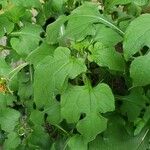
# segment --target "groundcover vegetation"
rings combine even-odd
[[[97,1],[75,0],[0,0],[0,37],[7,42],[0,45],[0,145],[0,149],[9,150],[128,150],[150,150],[150,135],[149,128],[150,114],[150,53],[149,49],[150,45],[150,5],[149,0],[107,0]]]

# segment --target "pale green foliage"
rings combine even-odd
[[[144,86],[150,84],[150,66],[149,68],[150,60],[150,53],[146,54],[148,55],[142,56],[141,56],[137,58],[132,62],[130,70],[130,75],[133,81],[133,86]]]
[[[1,113],[0,118],[0,120],[1,128],[5,131],[9,132],[14,130],[15,126],[19,123],[18,122],[20,115],[21,114],[17,111],[13,109],[7,108],[0,108],[0,115]]]
[[[148,99],[144,94],[144,92],[142,88],[134,88],[136,89],[132,89],[130,94],[129,95],[120,97],[123,101],[123,104],[121,108],[123,114],[127,114],[129,121],[133,122],[137,119],[140,114],[141,110],[141,108],[143,108],[145,104],[148,100]]]
[[[124,61],[121,55],[122,54],[118,54],[120,53],[116,52],[114,48],[107,46],[103,45],[103,44],[99,42],[95,44],[94,47],[90,48],[91,50],[91,54],[90,59],[91,59],[96,62],[99,66],[106,67],[107,67],[111,70],[122,71],[124,71]]]
[[[6,62],[4,58],[0,58],[0,76],[4,76],[8,75],[8,74],[11,70],[11,68]]]
[[[64,118],[70,123],[78,122],[77,124],[77,128],[80,133],[86,138],[89,140],[93,140],[96,136],[99,133],[105,130],[106,128],[107,119],[106,119],[99,114],[100,113],[105,113],[109,111],[113,111],[115,109],[114,102],[114,98],[110,89],[106,84],[100,84],[93,88],[87,85],[85,86],[68,87],[70,88],[62,95],[61,110],[61,114],[63,119]],[[80,115],[85,112],[85,118],[84,118],[79,121]]]
[[[93,2],[92,0],[0,0],[0,38],[5,39],[5,42],[0,43],[0,150],[2,145],[3,150],[128,150],[148,150],[150,147],[150,135],[149,131],[150,123],[150,40],[150,15],[144,13],[149,11],[149,4],[150,0],[98,0]]]
[[[37,48],[40,40],[41,40],[40,35],[41,31],[42,33],[42,28],[40,26],[31,24],[26,24],[20,31],[11,33],[14,37],[10,39],[12,40],[10,41],[13,48],[19,55],[25,56],[31,52],[33,50]]]
[[[127,29],[125,33],[124,42],[124,55],[126,60],[128,60],[133,57],[132,56],[143,48],[143,46],[147,46],[150,47],[150,40],[149,36],[150,32],[150,15],[148,14],[144,14],[142,15],[131,22]]]
[[[48,26],[46,31],[47,33],[47,40],[46,38],[47,42],[47,43],[52,44],[58,43],[59,39],[64,33],[62,32],[64,32],[63,29],[63,24],[66,20],[67,18],[64,16],[59,17],[56,21],[56,22],[53,23],[49,25]]]
[[[56,49],[54,53],[54,57],[49,56],[44,59],[36,68],[35,74],[34,93],[34,98],[37,105],[41,107],[50,103],[50,100],[52,100],[55,92],[57,93],[57,92],[61,93],[63,91],[64,87],[65,81],[69,78],[73,79],[74,78],[81,73],[86,71],[86,67],[84,63],[84,60],[80,58],[75,58],[70,55],[70,51],[68,48],[60,47]],[[40,92],[39,89],[39,88],[41,88]],[[43,99],[42,101],[40,100]],[[44,71],[43,69],[44,67]]]
[[[8,139],[5,140],[4,147],[5,150],[16,149],[19,144],[20,144],[21,140],[18,134],[17,136],[17,133],[13,132],[12,132],[8,134]]]
[[[8,18],[3,15],[0,15],[0,37],[4,36],[5,33],[9,33],[13,30],[14,26],[14,24],[7,19]]]

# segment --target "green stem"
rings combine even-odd
[[[64,129],[60,126],[56,124],[57,125],[53,125],[62,131],[68,136],[70,136],[70,134]]]

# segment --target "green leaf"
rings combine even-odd
[[[48,1],[50,2],[50,4],[52,11],[57,12],[55,13],[60,13],[64,10],[63,9],[64,0],[58,0],[60,1],[53,0]]]
[[[29,24],[27,24],[19,31],[11,33],[12,37],[13,36],[15,37],[11,38],[11,43],[12,47],[19,55],[24,56],[28,55],[29,53],[37,48],[39,44],[40,39],[41,41],[40,33],[42,32],[42,28],[38,25],[32,24],[27,23]]]
[[[134,88],[136,86],[144,86],[150,84],[150,66],[149,68],[150,60],[150,53],[146,54],[148,55],[142,56],[141,56],[135,59],[132,63],[130,69],[130,75],[132,79]]]
[[[129,149],[134,150],[143,150],[149,148],[149,141],[150,135],[148,132],[147,134],[147,129],[145,129],[137,136],[135,136],[129,135],[125,129],[125,124],[124,120],[119,117],[118,115],[108,117],[110,118],[108,124],[108,129],[104,132],[103,136],[101,135],[97,136],[96,140],[95,140],[89,144],[89,150],[109,150],[125,150]]]
[[[93,88],[87,86],[73,86],[75,87],[70,86],[62,95],[61,102],[61,112],[62,118],[66,119],[68,123],[77,123],[77,129],[88,141],[93,140],[96,136],[98,134],[105,130],[107,126],[107,119],[101,116],[99,113],[105,113],[109,111],[113,111],[115,109],[114,102],[114,98],[112,93],[111,90],[108,85],[104,84],[100,84]],[[83,119],[79,120],[80,117],[84,112],[86,116]]]
[[[62,47],[58,47],[55,51],[54,53],[54,57],[50,56],[46,57],[39,65],[38,64],[35,70],[35,74],[34,91],[34,99],[38,107],[41,107],[50,104],[50,102],[54,97],[54,93],[61,92],[64,88],[64,84],[68,79],[69,78],[73,79],[74,78],[81,73],[86,71],[86,67],[84,63],[84,60],[80,58],[75,58],[70,55],[70,50],[67,48]],[[42,98],[42,102],[41,100]]]
[[[38,125],[37,125],[35,126],[34,127],[32,133],[30,135],[27,140],[29,144],[30,143],[31,145],[35,145],[36,147],[36,149],[43,149],[48,150],[50,147],[51,143],[50,138],[48,134],[49,133],[46,133],[43,127]]]
[[[9,132],[13,131],[15,127],[18,123],[18,120],[20,116],[20,113],[17,111],[13,109],[7,108],[0,108],[0,123],[1,127],[4,131]]]
[[[132,58],[132,54],[133,55],[139,51],[145,46],[146,46],[150,47],[150,40],[149,36],[150,32],[150,14],[144,14],[142,15],[131,22],[127,29],[125,33],[124,41],[123,45],[124,43],[124,55],[126,60],[130,60],[128,59]]]
[[[13,106],[13,102],[15,101],[15,97],[13,95],[0,93],[0,108],[5,108],[7,106]]]
[[[8,74],[11,70],[10,66],[7,64],[4,58],[0,58],[0,76],[7,76]]]
[[[88,35],[94,35],[95,33],[94,26],[93,28],[93,23],[97,22],[100,20],[98,19],[99,15],[98,6],[91,3],[89,4],[85,4],[79,7],[73,11],[72,12],[71,16],[69,16],[69,18],[67,26],[65,33],[65,37],[69,38],[70,39],[81,41],[82,40]]]
[[[121,96],[120,99],[121,99],[123,103],[121,107],[121,109],[122,113],[127,115],[129,120],[129,121],[133,122],[137,119],[140,114],[141,111],[145,106],[146,101],[148,101],[147,97],[145,96],[142,88],[134,88],[136,89],[132,89],[130,94],[126,96]]]
[[[4,143],[4,148],[5,150],[16,149],[21,142],[21,140],[17,133],[13,132],[12,132],[8,134],[7,138]]]
[[[99,42],[98,42],[94,45],[95,46],[90,48],[91,52],[90,59],[91,59],[95,62],[100,66],[105,67],[107,67],[112,70],[119,71],[124,71],[125,67],[124,61],[121,55],[117,52],[116,52],[114,48],[106,46]]]
[[[49,116],[47,116],[47,121],[54,125],[59,123],[61,120],[60,108],[60,104],[55,100],[54,101],[50,101],[52,102],[48,105],[48,103],[45,107],[44,112],[45,113]]]
[[[121,34],[124,34],[119,28],[106,19],[106,17],[105,17],[99,13],[99,11],[98,6],[92,3],[86,3],[76,9],[72,11],[71,15],[68,18],[68,22],[65,33],[64,37],[68,39],[80,41],[84,39],[87,35],[94,35],[96,33],[93,24],[96,23],[101,23],[115,30]]]
[[[5,33],[9,34],[11,31],[12,33],[12,31],[14,28],[14,24],[8,20],[6,16],[2,15],[0,15],[0,37],[2,37],[6,34]]]
[[[87,144],[88,144],[86,140],[85,142],[85,140],[82,136],[78,135],[74,135],[76,136],[71,137],[68,142],[67,144],[69,148],[69,149],[74,150],[87,150],[88,148],[87,149]]]
[[[34,110],[31,112],[30,119],[35,125],[42,125],[44,122],[44,113],[37,110]]]
[[[109,28],[102,24],[97,24],[99,25],[95,25],[96,29],[96,33],[93,38],[94,38],[94,41],[103,43],[104,45],[113,46],[114,46],[118,43],[122,41],[122,37],[115,31],[113,29]]]
[[[42,60],[43,60],[46,56],[51,55],[53,54],[56,47],[51,45],[49,45],[45,42],[43,43],[36,49],[30,53],[26,59],[28,61],[35,66]]]
[[[5,12],[6,15],[8,19],[15,23],[18,23],[20,20],[22,16],[23,18],[26,12],[24,11],[26,11],[24,7],[18,6],[14,6],[12,7]]]
[[[60,38],[64,33],[63,28],[63,24],[67,21],[67,17],[65,16],[61,16],[53,23],[49,24],[46,30],[47,35],[46,39],[47,43],[51,44],[55,44],[58,43],[58,42]]]

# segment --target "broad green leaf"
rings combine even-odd
[[[104,25],[100,24],[96,25],[95,24],[96,29],[96,33],[93,37],[95,42],[96,40],[96,42],[98,41],[104,44],[104,45],[113,46],[114,46],[118,43],[122,41],[122,37],[115,31],[113,29],[109,28]]]
[[[44,112],[45,113],[49,116],[47,116],[47,121],[54,125],[59,123],[61,121],[60,106],[59,101],[58,103],[55,99],[54,101],[50,101],[52,102],[48,105],[48,103],[45,107]]]
[[[69,18],[67,26],[65,33],[65,37],[69,38],[70,39],[81,41],[82,40],[88,35],[94,35],[95,33],[95,31],[93,25],[94,23],[99,21],[98,16],[99,18],[99,13],[97,5],[91,3],[89,4],[85,4],[74,10]]]
[[[53,54],[56,47],[51,45],[49,45],[45,42],[41,44],[40,47],[39,47],[33,51],[29,54],[26,60],[28,61],[35,66],[42,60],[46,57],[46,56],[51,55]]]
[[[44,113],[40,111],[36,110],[34,110],[31,112],[30,119],[35,125],[42,125],[44,122]]]
[[[10,71],[11,71],[11,67],[7,64],[4,58],[0,58],[0,76],[7,76]]]
[[[87,144],[88,144],[86,140],[85,142],[85,140],[82,136],[78,135],[74,135],[76,136],[71,137],[68,142],[67,144],[69,148],[69,149],[74,150],[87,150]]]
[[[18,23],[20,20],[22,16],[23,18],[26,12],[24,11],[26,11],[24,7],[18,6],[14,6],[12,7],[5,12],[6,15],[8,19],[15,23]]]
[[[150,36],[149,38],[150,30],[150,14],[144,14],[142,15],[131,22],[128,27],[125,33],[124,41],[123,45],[124,43],[124,55],[126,60],[130,60],[128,59],[132,58],[132,54],[133,55],[139,51],[145,46],[146,46],[150,47]]]
[[[135,59],[131,64],[130,71],[130,75],[132,79],[133,83],[133,86],[144,86],[150,84],[150,66],[149,68],[150,60],[150,53],[146,54],[148,55],[142,56],[141,56]]]
[[[9,150],[16,149],[21,142],[21,140],[18,134],[14,132],[12,132],[8,134],[7,138],[4,143],[4,148],[5,150]]]
[[[39,44],[40,39],[41,41],[40,33],[42,32],[42,28],[38,25],[32,24],[27,23],[29,24],[27,24],[19,31],[17,31],[10,34],[15,37],[11,38],[11,43],[12,47],[19,55],[24,56],[28,55],[29,53],[37,48]]]
[[[13,131],[15,127],[18,123],[19,117],[20,117],[20,113],[17,111],[13,109],[9,108],[0,108],[0,123],[1,127],[4,131],[9,132]]]
[[[7,106],[13,106],[13,102],[15,101],[15,97],[13,95],[0,93],[0,108],[5,108]]]
[[[64,85],[65,81],[69,78],[73,79],[74,78],[81,73],[86,71],[86,67],[84,63],[84,60],[80,58],[75,58],[70,55],[70,50],[67,48],[63,47],[58,47],[55,51],[54,53],[54,57],[50,56],[46,57],[40,64],[38,64],[35,70],[35,74],[34,91],[34,99],[38,107],[47,106],[54,97],[54,93],[57,92],[61,93],[64,88]]]
[[[93,35],[95,34],[95,30],[93,24],[96,23],[101,23],[115,30],[121,34],[124,34],[120,29],[109,21],[108,20],[108,19],[99,13],[99,11],[98,6],[92,3],[86,3],[76,9],[72,11],[71,15],[69,17],[68,22],[65,33],[64,37],[68,39],[80,41],[84,39],[87,35]]]
[[[49,24],[46,30],[47,35],[46,39],[47,43],[51,44],[55,44],[58,43],[60,37],[64,35],[64,30],[63,32],[64,28],[63,30],[63,24],[67,21],[67,17],[65,16],[61,16],[53,23]]]
[[[105,67],[107,67],[112,70],[119,71],[124,71],[124,61],[122,55],[117,52],[116,52],[114,48],[107,46],[106,46],[99,42],[98,42],[94,45],[95,46],[90,48],[91,53],[90,58],[91,59],[95,62],[100,66]]]
[[[0,15],[0,37],[2,37],[6,34],[5,33],[9,34],[11,31],[12,33],[12,31],[14,28],[14,24],[8,20],[6,16],[2,15]]]
[[[147,129],[145,129],[137,136],[133,136],[128,134],[125,128],[125,124],[124,120],[119,117],[118,115],[113,115],[115,116],[110,116],[109,122],[108,123],[108,127],[106,131],[104,132],[103,136],[101,135],[97,136],[96,140],[92,141],[89,145],[89,150],[125,150],[129,149],[134,150],[144,150],[149,148],[149,141],[150,135],[148,132],[147,134]]]
[[[33,93],[33,85],[29,82],[25,83],[21,82],[20,81],[18,91],[18,96],[22,99],[20,100],[26,101],[24,100],[28,100],[32,97]]]
[[[105,113],[109,111],[113,111],[115,109],[114,102],[114,98],[112,93],[111,90],[108,85],[104,84],[100,84],[93,88],[90,88],[92,87],[86,85],[84,86],[71,86],[62,94],[61,101],[61,112],[62,118],[66,119],[68,123],[77,123],[77,129],[83,136],[85,138],[89,141],[94,139],[96,136],[98,134],[105,130],[107,126],[107,119],[101,116],[100,113]],[[83,119],[79,120],[80,117],[84,112],[86,116]]]
[[[49,2],[51,3],[49,3],[52,10],[53,11],[57,13],[61,13],[63,10],[62,11],[63,8],[64,0],[58,0],[60,1],[56,0],[50,0]]]
[[[44,127],[37,125],[35,125],[32,132],[28,138],[27,140],[29,144],[36,146],[36,149],[41,149],[48,150],[50,147],[51,143],[50,138],[48,134],[45,130]]]
[[[121,99],[123,104],[122,103],[121,109],[122,113],[128,117],[129,121],[134,122],[140,114],[141,111],[145,106],[146,101],[148,101],[148,98],[145,96],[142,88],[134,88],[136,89],[132,89],[130,94],[126,96],[121,96],[120,99]]]

